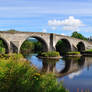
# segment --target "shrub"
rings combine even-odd
[[[0,54],[5,54],[5,48],[2,48],[1,46],[0,50]]]
[[[70,55],[79,55],[81,53],[79,52],[68,52],[65,54]]]
[[[21,58],[21,55],[19,54],[20,55],[14,54],[10,56],[8,55],[4,55],[9,57],[6,60],[3,56],[2,60],[0,57],[0,92],[66,92],[65,87],[64,89],[60,83],[59,85],[54,75],[52,74],[40,74],[34,66],[30,65],[31,64],[27,61],[20,60],[19,58]],[[17,62],[16,60],[17,58]]]
[[[84,52],[92,52],[92,49],[89,49]]]
[[[38,56],[47,57],[59,57],[60,56],[59,52],[54,51],[50,51],[48,52],[43,52],[38,54]]]
[[[13,34],[17,32],[19,32],[13,29],[11,29],[7,31],[12,34]]]

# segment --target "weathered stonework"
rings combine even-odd
[[[30,37],[32,37],[36,38],[43,43],[44,47],[44,51],[51,51],[56,50],[55,45],[56,47],[57,42],[62,39],[66,39],[70,44],[71,48],[71,51],[73,51],[77,50],[77,44],[80,42],[82,42],[85,46],[86,51],[88,49],[92,49],[92,42],[90,42],[74,38],[67,36],[54,34],[50,33],[52,34],[48,33],[36,32],[18,32],[14,33],[4,32],[0,32],[0,38],[6,42],[8,47],[9,52],[15,52],[19,53],[20,52],[20,48],[24,41]]]

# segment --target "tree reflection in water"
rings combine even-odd
[[[61,70],[59,71],[61,72],[57,72],[56,67],[56,63],[60,60],[54,59],[43,59],[42,62],[43,65],[41,66],[43,66],[41,71],[44,72],[48,72],[46,73],[52,72],[56,74],[60,74],[62,77],[69,74],[70,73],[75,72],[81,69],[81,67],[82,69],[85,63],[85,57],[65,57],[63,58],[64,64],[65,64],[63,69]]]
[[[51,72],[56,73],[56,62],[60,61],[57,59],[43,59],[42,65],[43,63],[42,72]]]

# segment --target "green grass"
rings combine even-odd
[[[54,51],[50,51],[48,52],[43,52],[38,54],[38,56],[47,57],[59,57],[60,56],[59,52]]]
[[[85,52],[92,52],[92,49],[88,49],[90,50],[86,50]]]
[[[70,55],[79,55],[81,53],[79,52],[68,52],[65,54]]]

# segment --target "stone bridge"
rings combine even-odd
[[[67,36],[61,35],[50,33],[35,32],[19,32],[11,33],[6,31],[4,32],[5,31],[2,32],[1,30],[0,35],[0,39],[4,41],[6,49],[7,54],[8,53],[12,52],[10,53],[16,53],[14,52],[19,53],[20,51],[20,49],[24,41],[31,37],[34,38],[38,39],[43,45],[43,50],[46,51],[52,51],[56,50],[56,45],[59,40],[66,41],[64,42],[68,44],[68,45],[67,49],[68,47],[70,51],[78,51],[79,47],[78,49],[78,44],[80,44],[82,50],[92,49],[92,42],[82,40],[74,38]]]

